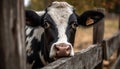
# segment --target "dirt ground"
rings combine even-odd
[[[93,28],[92,27],[88,28],[78,27],[80,28],[77,28],[76,36],[75,41],[75,45],[74,43],[75,49],[74,47],[75,51],[76,52],[77,52],[81,50],[81,49],[85,49],[86,48],[90,45],[92,44],[92,40],[93,36],[92,38],[93,33],[92,30]],[[119,22],[118,17],[114,16],[116,15],[110,15],[112,16],[107,16],[109,17],[105,18],[105,33],[104,31],[105,35],[104,33],[104,39],[106,39],[110,37],[115,34],[118,30],[118,20]],[[104,69],[111,69],[112,64],[113,64],[116,57],[116,52],[110,59],[109,61],[105,61],[103,62],[104,64]]]

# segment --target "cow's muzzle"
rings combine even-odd
[[[53,47],[56,47],[54,48],[56,51],[56,57],[58,58],[70,56],[71,49],[70,45],[63,43],[59,43],[61,44],[57,44]]]
[[[67,57],[74,56],[74,53],[72,45],[69,43],[54,43],[51,48],[49,57],[52,58],[59,59],[57,58]]]

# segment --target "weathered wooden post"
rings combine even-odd
[[[102,41],[104,36],[104,19],[102,20],[98,23],[93,26],[93,44],[95,44],[99,43],[99,45]],[[102,8],[97,8],[96,10],[103,13],[106,11]]]
[[[26,63],[24,47],[25,47],[24,44],[25,46],[24,35],[24,13],[23,0],[1,0],[0,3],[0,10],[1,8],[0,13],[0,69],[26,69]]]
[[[98,23],[93,26],[93,44],[100,44],[102,42],[104,35],[104,19],[102,20]],[[105,9],[101,8],[96,8],[98,9],[94,9],[100,12],[105,13]],[[95,69],[102,69],[102,62],[103,64],[102,60],[101,62],[98,66],[97,65]]]

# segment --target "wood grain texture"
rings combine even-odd
[[[116,50],[119,48],[120,44],[120,32],[117,33],[110,38],[105,40],[103,40],[102,46],[104,46],[104,59],[108,60],[110,57],[111,55],[112,57],[112,55],[115,51]]]
[[[0,69],[26,69],[26,64],[25,53],[25,49],[24,47],[25,43],[24,38],[25,40],[24,29],[24,13],[23,0],[1,0],[0,3],[0,10],[1,8],[0,15],[0,45],[1,43],[0,47],[1,51],[0,49]]]

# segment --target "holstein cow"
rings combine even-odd
[[[92,10],[84,12],[84,13],[80,15],[80,16],[76,14],[74,9],[73,6],[72,6],[66,2],[53,2],[52,4],[43,11],[37,12],[30,10],[26,10],[25,14],[26,16],[26,44],[27,62],[30,64],[32,64],[32,69],[40,68],[49,63],[59,58],[64,57],[74,56],[73,46],[74,42],[75,33],[76,31],[76,27],[81,25],[82,26],[87,27],[92,25],[96,23],[101,20],[104,16],[103,14],[97,11],[92,11]]]

